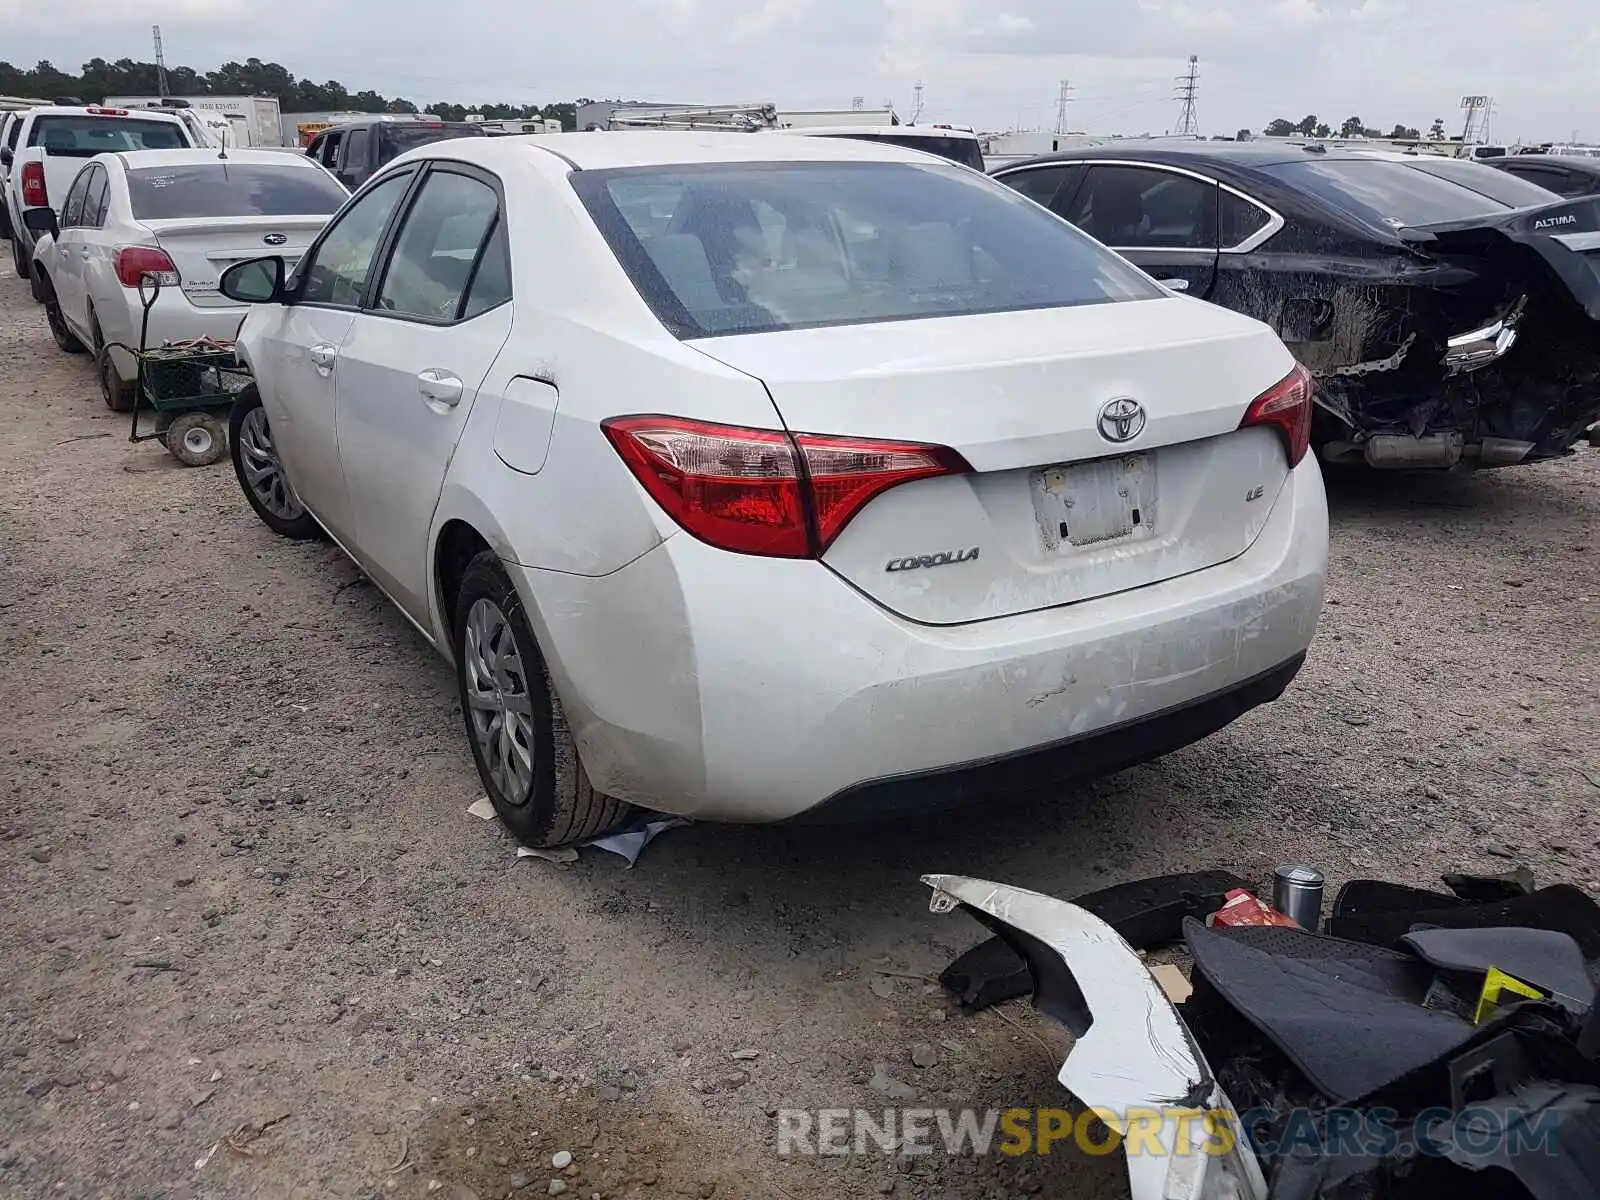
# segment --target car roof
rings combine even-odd
[[[941,139],[955,138],[977,140],[977,136],[973,131],[925,126],[862,126],[841,125],[797,128],[786,128],[779,131],[790,134],[833,137],[837,136],[890,137]]]
[[[26,110],[22,116],[43,116],[60,115],[93,116],[111,119],[152,117],[158,119],[181,123],[181,119],[168,109],[156,108],[108,108],[104,106],[53,106],[47,105]]]
[[[302,154],[282,151],[241,149],[230,149],[224,158],[216,148],[195,148],[134,150],[114,152],[128,169],[138,169],[200,165],[280,165],[298,168],[322,170],[315,161]]]
[[[433,158],[453,158],[489,167],[516,161],[519,156],[553,154],[580,170],[723,163],[800,162],[895,162],[926,166],[932,161],[924,152],[871,141],[840,138],[776,137],[758,133],[638,131],[599,131],[552,134],[536,134],[441,141],[413,150],[402,156],[406,161]]]

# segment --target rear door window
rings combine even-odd
[[[1074,224],[1104,244],[1115,248],[1143,248],[1216,249],[1218,245],[1218,186],[1194,177],[1152,167],[1096,164],[1065,215]]]
[[[382,312],[440,322],[453,321],[461,317],[473,276],[497,219],[499,204],[495,190],[480,180],[451,171],[436,170],[430,173],[406,216],[374,302]]]
[[[1271,214],[1263,207],[1245,198],[1224,190],[1220,193],[1220,246],[1225,249],[1240,247],[1255,237],[1271,223]]]
[[[140,220],[245,216],[331,215],[348,199],[348,192],[321,170],[300,165],[235,164],[220,160],[201,164],[133,169],[127,172],[130,199],[134,217]]]
[[[91,173],[88,169],[79,172],[70,187],[62,206],[59,224],[61,228],[75,227],[81,224],[84,202]]]
[[[186,149],[190,144],[180,125],[174,121],[68,114],[35,117],[28,139],[28,146],[42,146],[48,155],[87,158],[101,153],[147,149]]]
[[[108,178],[106,170],[98,164],[94,164],[89,169],[91,177],[87,187],[81,223],[86,227],[103,228],[108,202]]]
[[[347,146],[345,159],[348,169],[358,170],[365,167],[371,135],[369,129],[359,128],[350,131],[347,136]]]

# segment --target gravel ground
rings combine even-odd
[[[89,361],[59,354],[21,283],[0,280],[0,712],[0,1197],[156,1197],[583,1196],[1116,1196],[1126,1191],[1117,1159],[1060,1153],[1029,1160],[779,1159],[771,1113],[781,1106],[891,1106],[914,1094],[938,1105],[1054,1105],[1065,1036],[1021,1003],[969,1020],[926,981],[980,934],[965,918],[928,915],[922,871],[963,871],[1064,896],[1146,874],[1219,865],[1259,878],[1279,859],[1308,859],[1330,872],[1429,883],[1443,870],[1531,864],[1541,878],[1600,887],[1600,771],[1594,650],[1600,601],[1600,455],[1474,477],[1337,479],[1330,603],[1309,664],[1287,696],[1199,745],[1076,792],[878,832],[692,826],[664,836],[633,868],[591,850],[575,866],[515,859],[513,843],[463,810],[480,795],[446,668],[334,548],[277,541],[249,512],[227,467],[184,470],[155,445],[130,446],[99,399]]]

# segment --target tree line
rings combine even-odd
[[[1287,136],[1296,135],[1324,139],[1336,136],[1347,138],[1359,137],[1401,140],[1421,140],[1423,136],[1417,128],[1396,124],[1387,134],[1377,127],[1369,127],[1360,116],[1350,116],[1337,129],[1314,115],[1308,115],[1296,123],[1281,117],[1268,123],[1262,132],[1267,136]],[[1428,140],[1445,140],[1447,136],[1442,118],[1436,118],[1426,136]]]
[[[576,128],[576,106],[573,102],[546,105],[486,104],[469,106],[440,102],[420,106],[405,97],[387,97],[369,89],[353,93],[338,81],[317,82],[295,77],[286,67],[252,57],[242,62],[228,62],[206,73],[187,66],[167,66],[167,93],[181,96],[276,95],[284,112],[351,111],[377,113],[434,113],[444,120],[461,121],[469,111],[483,114],[487,119],[556,119],[569,131]],[[157,65],[123,58],[111,62],[94,57],[74,76],[44,60],[27,69],[0,60],[0,94],[54,100],[69,97],[85,103],[99,103],[109,96],[127,95],[154,96],[159,93]]]

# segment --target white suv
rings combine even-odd
[[[4,199],[11,234],[13,261],[19,277],[29,279],[36,236],[24,225],[23,214],[29,208],[52,207],[59,219],[62,202],[85,160],[108,151],[191,148],[195,143],[187,125],[180,118],[158,110],[134,110],[96,106],[44,106],[25,111],[5,132],[13,142],[0,147],[0,161],[8,171]]]
[[[1055,216],[976,172],[911,151],[845,139],[607,132],[441,142],[394,160],[350,201],[289,274],[275,257],[237,265],[221,279],[225,295],[255,302],[237,342],[259,385],[232,412],[234,465],[249,501],[270,528],[296,539],[327,532],[455,665],[469,740],[489,797],[510,828],[531,845],[582,839],[624,820],[630,805],[719,820],[824,819],[931,807],[1119,768],[1194,740],[1282,692],[1302,663],[1319,617],[1328,549],[1326,498],[1308,440],[1312,381],[1266,325],[1168,290]]]

